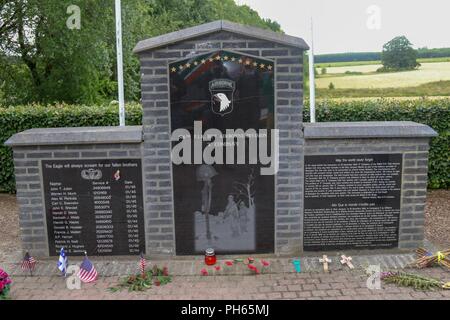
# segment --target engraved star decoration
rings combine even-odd
[[[232,62],[254,67],[256,69],[271,71],[273,70],[273,65],[269,64],[265,64],[264,61],[244,56],[236,56],[232,54],[222,56],[219,54],[215,56],[205,57],[200,60],[194,60],[193,62],[189,61],[184,63],[182,63],[176,66],[172,66],[169,70],[173,73],[180,71],[187,70],[194,66],[196,67],[199,65],[204,64],[208,61],[210,62],[219,61]]]

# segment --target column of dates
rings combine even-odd
[[[130,254],[135,253],[139,253],[139,244],[140,240],[138,220],[138,209],[137,192],[136,185],[131,181],[125,181],[125,197],[126,217],[127,221],[128,247]]]
[[[112,254],[114,249],[114,235],[113,212],[111,205],[112,196],[111,195],[111,187],[108,181],[100,181],[96,182],[93,182],[93,190],[94,212],[95,224],[96,228],[95,232],[97,253],[102,254]]]

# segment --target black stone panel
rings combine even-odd
[[[350,249],[363,249],[394,248],[398,246],[399,221],[400,211],[402,163],[402,154],[359,154],[355,155],[325,155],[305,156],[304,236],[304,251],[316,251]]]
[[[83,255],[85,251],[90,255],[100,256],[105,255],[135,255],[145,251],[141,159],[84,159],[82,160],[42,160],[42,164],[44,192],[49,248],[49,255],[54,256],[59,254],[59,250],[63,247],[68,255]]]
[[[245,164],[223,164],[217,163],[209,165],[202,161],[193,163],[195,150],[191,155],[191,164],[173,164],[174,198],[176,242],[176,255],[186,255],[204,253],[206,248],[211,247],[221,254],[258,253],[273,253],[274,246],[274,175],[262,176],[260,172],[261,162],[249,163],[249,139],[245,138]],[[270,129],[274,129],[274,61],[229,51],[216,51],[170,64],[171,130],[184,129],[190,134],[193,147],[195,139],[200,142],[200,152],[210,143],[203,141],[201,136],[207,129],[217,129],[221,134],[223,141],[213,141],[213,143],[226,147],[226,129],[256,130],[257,135],[260,129],[266,129],[270,144]],[[194,132],[194,121],[200,122],[202,127],[200,132]],[[240,141],[236,143],[234,155],[236,160],[239,146]],[[224,161],[228,151],[224,150]]]

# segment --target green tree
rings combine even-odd
[[[98,101],[98,96],[100,80],[108,76],[108,50],[103,37],[108,32],[108,18],[112,11],[107,9],[108,0],[86,0],[79,4],[81,9],[81,30],[69,29],[66,24],[68,18],[67,9],[74,1],[68,0],[49,1],[33,0],[16,0],[14,1],[3,1],[0,6],[0,13],[1,19],[8,27],[5,31],[0,33],[0,53],[2,57],[1,75],[0,83],[8,83],[6,96],[9,103],[44,102],[66,101],[72,103],[88,102],[89,103]],[[17,91],[12,91],[16,85],[28,94],[24,96],[17,95]],[[19,74],[13,74],[11,70],[20,70]],[[23,88],[22,81],[26,84],[27,88]]]
[[[382,61],[383,67],[380,71],[412,70],[416,68],[421,65],[417,61],[417,52],[413,49],[410,41],[404,36],[399,36],[386,43],[383,47],[382,56]]]
[[[0,104],[9,105],[35,102],[48,103],[63,102],[93,104],[116,99],[117,89],[114,0],[0,0]],[[140,97],[140,77],[139,62],[132,50],[138,41],[147,38],[199,24],[221,19],[255,26],[281,32],[279,24],[273,21],[261,19],[256,11],[245,5],[239,6],[232,0],[135,0],[122,2],[123,48],[125,91],[127,101],[137,101]],[[68,17],[67,9],[71,4],[79,5],[81,16],[81,29],[70,30],[66,25]]]

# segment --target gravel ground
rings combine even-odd
[[[435,190],[433,191],[429,191],[427,195],[427,201],[425,219],[425,237],[439,248],[441,249],[446,248],[450,248],[450,190]]]
[[[0,261],[6,261],[5,257],[9,256],[14,253],[20,250],[19,225],[18,213],[18,209],[15,197],[11,195],[7,194],[0,194]]]
[[[428,192],[425,221],[425,237],[437,247],[441,249],[450,247],[450,190],[435,190]],[[20,250],[18,212],[18,208],[15,200],[15,196],[6,194],[0,194],[0,261],[5,261],[8,256],[12,254],[17,255]]]

